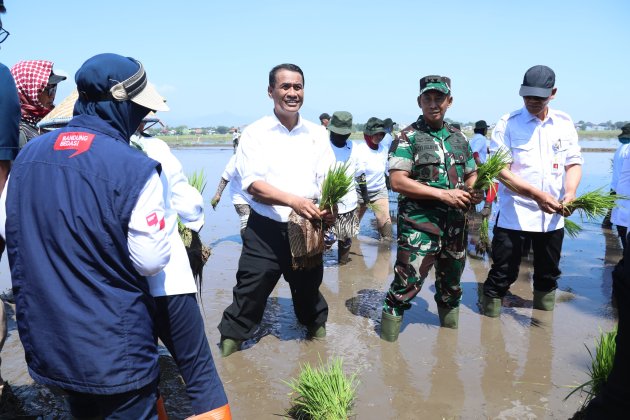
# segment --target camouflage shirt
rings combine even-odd
[[[426,124],[421,115],[416,122],[401,131],[390,149],[389,162],[390,170],[402,170],[410,173],[410,178],[430,187],[445,189],[463,188],[465,176],[477,170],[470,146],[465,136],[457,129],[445,123],[442,129],[434,131]],[[443,235],[447,225],[464,218],[464,212],[448,206],[440,201],[411,199],[400,193],[398,199],[399,228],[409,228],[434,234]]]

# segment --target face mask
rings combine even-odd
[[[626,144],[630,143],[630,138],[620,138],[618,139],[620,143],[625,144]]]

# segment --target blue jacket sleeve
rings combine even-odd
[[[12,75],[7,67],[0,63],[0,160],[13,160],[17,155],[19,148],[19,123],[21,116],[19,101],[16,86]]]

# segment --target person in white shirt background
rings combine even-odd
[[[564,231],[563,203],[568,203],[575,199],[578,185],[581,179],[583,161],[574,124],[569,114],[548,107],[557,92],[555,85],[555,73],[547,66],[537,65],[526,71],[519,93],[524,99],[524,107],[502,117],[496,125],[492,133],[490,150],[492,154],[500,150],[506,150],[511,156],[510,168],[500,172],[499,207],[492,244],[492,266],[483,287],[482,308],[485,315],[491,317],[499,317],[501,308],[501,301],[518,275],[523,243],[526,238],[532,238],[534,266],[533,285],[533,309],[549,311],[554,309],[557,280],[561,273],[559,267]]]
[[[240,234],[242,238],[248,220],[251,209],[249,203],[251,200],[251,195],[244,191],[243,192],[240,176],[236,170],[236,155],[232,155],[225,168],[218,185],[214,196],[211,201],[211,206],[215,209],[219,202],[223,192],[228,183],[230,183],[230,193],[231,199],[240,220]]]
[[[630,124],[626,124],[622,129],[622,133],[618,137],[621,144],[616,151],[613,158],[612,173],[612,178],[610,186],[610,194],[628,195],[630,192],[630,160],[627,158],[630,157]],[[627,228],[630,221],[630,200],[619,200],[616,207],[605,217],[602,223],[602,227],[611,228],[613,224],[617,226],[617,231],[623,247],[625,248],[626,242]]]
[[[338,261],[340,265],[348,262],[350,250],[352,243],[352,238],[358,234],[359,226],[359,221],[357,213],[357,204],[356,181],[354,181],[351,190],[344,196],[338,206],[338,212],[333,231],[338,244]],[[336,165],[341,165],[348,164],[348,174],[352,175],[353,180],[358,174],[359,169],[354,150],[354,143],[348,140],[352,131],[352,114],[345,111],[338,111],[333,113],[332,117],[327,127],[330,133],[330,143],[336,159]]]
[[[307,328],[307,337],[321,338],[326,335],[325,325],[328,315],[328,304],[319,290],[323,277],[323,260],[312,268],[299,270],[293,268],[288,232],[288,221],[292,212],[307,220],[323,220],[329,224],[334,224],[334,216],[329,210],[320,210],[316,202],[321,196],[321,186],[326,173],[335,160],[325,128],[302,118],[299,112],[304,100],[304,76],[302,70],[294,64],[281,64],[270,70],[268,93],[274,104],[273,115],[264,117],[248,126],[242,133],[240,145],[237,151],[236,166],[244,190],[252,195],[251,212],[243,236],[243,244],[233,292],[233,303],[225,309],[218,328],[221,334],[221,356],[226,357],[241,349],[242,342],[252,337],[261,320],[268,298],[281,276],[289,283],[296,319]]]
[[[378,118],[372,116],[367,122],[364,129],[364,141],[355,146],[361,172],[365,174],[365,183],[367,194],[361,190],[361,184],[357,188],[359,208],[358,214],[361,221],[370,203],[375,214],[380,240],[391,241],[393,236],[391,219],[389,213],[389,197],[385,179],[385,175],[387,166],[388,150],[382,143],[386,133],[384,122]]]
[[[167,348],[175,361],[183,378],[195,417],[206,418],[227,419],[230,412],[227,397],[215,366],[205,331],[204,322],[196,299],[197,287],[191,268],[187,252],[178,230],[178,217],[187,228],[198,231],[203,227],[204,221],[203,198],[197,189],[190,185],[180,162],[172,153],[169,147],[163,140],[143,134],[144,122],[130,141],[150,157],[161,163],[162,171],[160,175],[164,197],[164,213],[165,227],[171,246],[171,256],[169,262],[160,273],[147,277],[151,293],[157,304],[157,310],[155,323],[158,336]]]

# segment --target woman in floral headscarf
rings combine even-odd
[[[40,134],[37,123],[51,111],[54,107],[53,103],[55,98],[57,84],[67,78],[53,73],[53,62],[44,60],[28,60],[26,61],[20,61],[11,68],[11,72],[15,80],[21,107],[20,136],[20,148],[24,146],[28,141]]]

